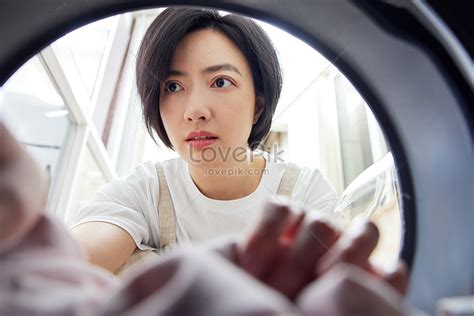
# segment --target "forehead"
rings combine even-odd
[[[173,70],[188,71],[196,69],[201,69],[212,65],[229,63],[236,67],[241,71],[250,73],[250,69],[247,61],[244,55],[231,39],[226,36],[222,32],[210,29],[205,29],[196,31],[186,35],[178,44],[174,53],[170,68]]]

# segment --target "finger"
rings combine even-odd
[[[314,267],[318,261],[336,241],[338,236],[337,232],[332,226],[325,222],[320,220],[313,220],[301,230],[292,246],[289,250],[287,257],[280,261],[280,264],[271,271],[270,275],[265,281],[268,285],[278,290],[292,300],[298,294],[301,289],[309,283],[314,280]]]
[[[320,275],[326,272],[337,263],[339,262],[352,264],[360,267],[368,271],[370,270],[370,265],[368,261],[370,255],[377,245],[379,234],[377,227],[372,222],[367,222],[351,229],[339,239],[332,249],[322,258],[320,263],[316,269],[316,274]]]
[[[279,243],[281,235],[291,221],[291,212],[288,206],[277,202],[270,202],[265,205],[263,215],[260,221],[247,241],[239,251],[238,260],[241,267],[252,275],[258,278],[266,271],[270,263],[274,260],[274,256],[281,250]]]
[[[292,248],[289,259],[293,262],[293,265],[297,265],[302,274],[303,272],[313,278],[314,266],[319,260],[333,245],[336,241],[338,235],[336,230],[329,223],[319,220],[314,220],[306,226],[299,234]]]
[[[233,263],[238,265],[237,259],[238,251],[237,247],[238,243],[236,236],[231,235],[229,236],[225,236],[211,240],[207,242],[202,245],[203,249],[216,253]]]
[[[403,298],[390,287],[379,279],[375,278],[370,274],[353,265],[338,263],[323,276],[303,289],[296,300],[296,304],[305,315],[353,315],[357,314],[370,315],[396,315],[398,316],[411,314],[403,302]]]
[[[405,295],[408,285],[408,271],[406,266],[404,262],[400,260],[397,264],[396,269],[392,272],[382,275],[383,280],[387,283],[391,285],[396,291],[402,295]]]
[[[285,229],[280,238],[280,240],[283,244],[287,245],[291,245],[294,241],[300,230],[304,221],[305,216],[306,212],[300,212],[298,215],[294,216],[290,222]]]

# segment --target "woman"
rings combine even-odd
[[[270,40],[263,30],[250,19],[234,15],[221,16],[215,11],[180,8],[169,8],[162,12],[147,30],[137,56],[136,77],[138,91],[142,101],[145,123],[152,138],[154,130],[163,143],[177,152],[180,157],[157,164],[150,162],[140,165],[128,177],[109,183],[83,208],[74,215],[72,232],[86,251],[90,261],[111,271],[116,271],[130,256],[135,249],[155,249],[177,243],[199,242],[227,234],[242,233],[259,216],[266,200],[273,195],[282,194],[303,205],[305,209],[314,209],[330,215],[336,199],[334,192],[318,170],[302,169],[277,161],[271,156],[255,149],[269,131],[282,86],[281,73],[276,54]]]
[[[378,234],[375,224],[367,223],[345,233],[333,229],[325,223],[317,220],[295,225],[292,213],[286,204],[268,203],[256,229],[239,244],[233,242],[220,245],[212,251],[182,251],[156,262],[123,285],[110,274],[86,263],[78,247],[61,224],[43,212],[46,204],[45,184],[37,165],[2,123],[0,110],[0,138],[3,142],[0,153],[0,252],[0,315],[139,315],[143,314],[174,315],[296,314],[311,315],[352,315],[363,310],[365,315],[415,315],[403,303],[401,295],[406,291],[407,275],[402,263],[393,273],[378,273],[368,259],[377,242]]]

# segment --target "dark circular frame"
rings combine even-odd
[[[401,256],[411,269],[410,300],[427,311],[433,311],[435,301],[440,297],[466,294],[474,287],[465,274],[473,274],[469,259],[464,264],[455,259],[471,252],[468,219],[472,217],[472,137],[473,133],[472,90],[472,79],[466,78],[466,70],[453,52],[453,46],[442,37],[425,11],[410,2],[394,5],[389,2],[367,1],[316,1],[312,2],[256,1],[164,1],[154,0],[134,1],[128,0],[64,1],[60,0],[38,1],[9,1],[0,2],[0,85],[4,83],[20,66],[53,41],[78,27],[109,16],[134,10],[177,5],[212,7],[243,14],[275,25],[298,37],[319,51],[345,74],[370,106],[383,129],[391,147],[399,178],[404,228]],[[457,269],[453,277],[452,266]],[[447,232],[441,237],[437,232]]]

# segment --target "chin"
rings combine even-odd
[[[188,161],[188,163],[198,168],[207,168],[209,169],[214,168],[218,168],[225,167],[226,165],[226,163],[222,161],[211,161],[213,162],[205,161],[199,161],[193,160],[195,161]]]
[[[187,146],[180,152],[180,156],[184,159],[191,165],[195,167],[204,168],[215,168],[224,167],[228,166],[235,157],[234,156],[236,155],[235,148],[246,148],[243,146],[236,146],[224,145],[220,144],[216,146],[211,146],[200,149],[191,149]],[[246,155],[246,152],[239,153],[239,158],[241,154],[242,155]],[[206,153],[206,148],[213,149]],[[213,152],[213,154],[209,153]]]

